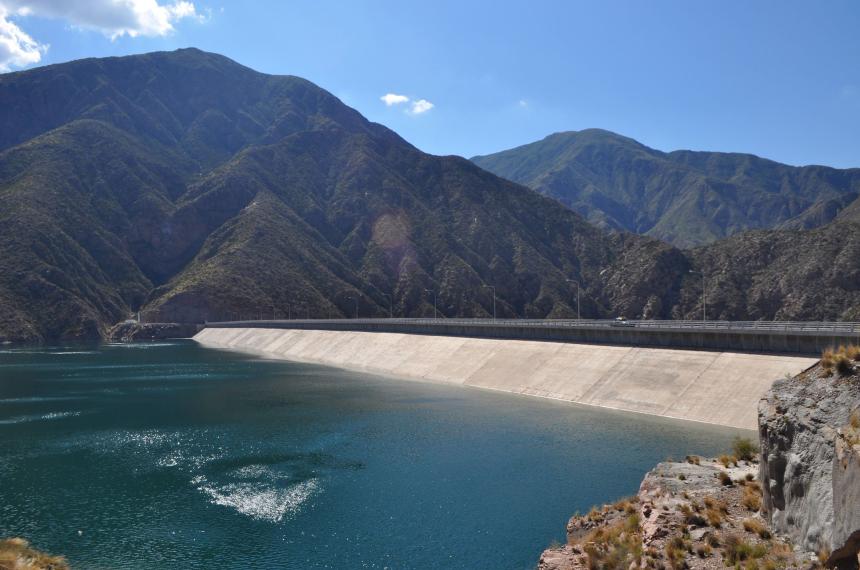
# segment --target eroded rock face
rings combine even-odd
[[[860,550],[860,453],[851,429],[847,429],[837,438],[833,469],[834,521],[833,527],[832,544],[837,545],[831,554],[834,560],[851,560],[852,554],[855,558]]]
[[[751,562],[758,566],[790,569],[811,567],[809,556],[795,556],[790,545],[781,537],[774,536],[759,512],[761,487],[754,477],[759,467],[754,463],[744,461],[728,466],[717,461],[691,457],[685,462],[663,462],[645,476],[636,496],[592,509],[588,514],[574,516],[567,525],[567,544],[550,547],[541,554],[537,570],[585,570],[593,568],[623,568],[628,570],[663,568],[685,568],[689,570],[714,570]]]
[[[851,417],[860,407],[860,377],[856,374],[844,377],[834,373],[829,376],[818,366],[794,378],[777,381],[759,405],[759,425],[761,448],[760,478],[763,484],[764,509],[774,529],[788,536],[796,546],[809,551],[830,553],[828,564],[857,568],[857,546],[860,542],[860,458],[857,445],[856,428],[851,426]]]

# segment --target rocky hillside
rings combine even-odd
[[[174,52],[78,61],[0,75],[0,340],[31,341],[106,337],[111,327],[139,310],[145,322],[180,322],[261,317],[430,316],[435,296],[440,316],[490,316],[495,292],[498,317],[575,317],[579,283],[582,317],[697,318],[701,315],[702,280],[690,270],[707,272],[708,318],[813,319],[857,318],[860,251],[855,217],[847,207],[824,229],[760,234],[687,252],[648,237],[603,231],[552,199],[490,173],[461,158],[423,154],[387,128],[370,122],[326,91],[300,78],[261,74],[219,55],[187,49]]]
[[[709,318],[749,320],[860,320],[860,220],[854,221],[846,215],[818,229],[804,231],[780,230],[746,232],[685,253],[693,265],[704,270],[707,276],[707,301]],[[694,299],[684,297],[696,291],[689,287],[683,290],[680,306],[690,306]],[[697,291],[701,295],[701,281]]]
[[[813,557],[794,552],[790,543],[774,534],[761,512],[761,486],[755,477],[757,465],[753,462],[726,457],[721,461],[689,457],[685,463],[663,462],[646,475],[636,496],[592,510],[587,514],[572,517],[567,526],[567,544],[551,547],[542,553],[537,570],[572,570],[602,568],[635,569],[643,568],[712,569],[729,567],[758,568],[808,568]]]
[[[593,284],[587,310],[604,315],[641,312],[649,295],[629,280],[665,280],[661,266],[684,264],[669,246],[630,236],[609,236],[547,198],[491,174],[458,157],[435,157],[420,152],[385,127],[369,122],[327,92],[300,78],[260,74],[221,56],[191,49],[129,57],[84,60],[0,76],[0,339],[27,340],[100,337],[132,311],[142,310],[145,320],[195,321],[268,315],[337,316],[429,315],[436,293],[441,314],[486,316],[492,313],[494,285],[499,316],[572,316],[575,291],[567,278]]]
[[[748,230],[783,227],[808,230],[831,222],[838,213],[860,195],[860,169],[841,170],[819,166],[793,167],[746,154],[682,151],[664,153],[643,145],[632,139],[599,129],[557,133],[540,141],[490,155],[473,157],[476,164],[501,176],[526,185],[558,200],[599,226],[648,235],[682,247],[701,245]]]

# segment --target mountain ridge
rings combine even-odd
[[[818,165],[800,167],[785,165],[753,154],[679,150],[666,152],[650,148],[628,137],[600,129],[557,132],[538,141],[489,155],[472,157],[473,162],[504,177],[526,185],[565,204],[601,227],[648,235],[680,247],[695,247],[751,229],[774,229],[783,225],[806,228],[817,227],[832,220],[838,211],[860,195],[860,168],[842,170]]]
[[[857,318],[857,300],[849,271],[831,269],[812,250],[805,256],[790,256],[792,246],[827,247],[835,258],[854,263],[859,251],[851,211],[816,230],[765,233],[738,266],[733,246],[682,250],[655,239],[626,232],[605,232],[553,199],[483,169],[462,157],[426,155],[386,127],[369,121],[315,84],[295,77],[260,74],[226,58],[192,49],[58,65],[0,76],[0,266],[0,340],[41,341],[103,338],[111,326],[140,310],[146,320],[190,322],[241,317],[431,316],[435,305],[441,316],[492,316],[494,304],[499,317],[559,318],[576,316],[578,282],[583,317],[698,318],[702,283],[688,272],[709,263],[714,266],[712,318]],[[788,261],[804,269],[795,280],[781,265]],[[827,304],[813,292],[828,291]]]

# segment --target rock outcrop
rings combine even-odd
[[[551,547],[541,554],[538,570],[571,570],[583,568],[718,568],[729,566],[752,568],[813,568],[822,565],[847,570],[860,568],[860,429],[860,348],[852,347],[825,352],[821,362],[793,378],[777,381],[759,405],[759,430],[761,449],[756,465],[723,455],[718,462],[689,457],[686,463],[662,463],[646,475],[635,497],[572,518],[567,526],[567,545]],[[736,446],[737,457],[754,457],[751,442]]]
[[[63,557],[49,555],[32,548],[26,540],[19,538],[0,539],[0,569],[7,570],[69,570],[68,562]]]
[[[194,324],[184,323],[148,323],[124,322],[117,325],[110,330],[108,337],[110,341],[127,342],[149,340],[157,340],[187,338],[193,337],[198,331],[198,326]]]
[[[860,544],[860,439],[860,380],[853,360],[857,355],[851,354],[844,358],[841,373],[832,362],[817,366],[792,379],[778,381],[760,404],[759,419],[762,461],[760,471],[764,492],[764,507],[775,530],[788,536],[799,548],[819,552],[827,565],[857,569]]]
[[[573,517],[567,525],[567,545],[548,548],[541,556],[537,570],[570,570],[592,568],[680,568],[701,569],[740,565],[748,567],[803,568],[812,562],[807,556],[797,556],[785,539],[775,536],[759,512],[761,505],[761,487],[755,479],[757,468],[754,462],[737,462],[732,458],[721,458],[723,462],[689,457],[686,463],[663,462],[646,475],[635,497],[594,509],[586,515]]]

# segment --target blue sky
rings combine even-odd
[[[372,2],[279,1],[67,0],[0,0],[0,65],[12,70],[91,56],[119,55],[192,46],[223,54],[262,72],[300,75],[324,87],[369,118],[389,126],[418,147],[433,154],[481,155],[537,140],[553,132],[598,127],[615,131],[662,150],[691,149],[749,152],[791,164],[825,164],[840,167],[860,167],[860,1],[814,1],[545,1],[513,2],[496,1]],[[381,97],[387,93],[409,97],[409,102],[386,106]]]

